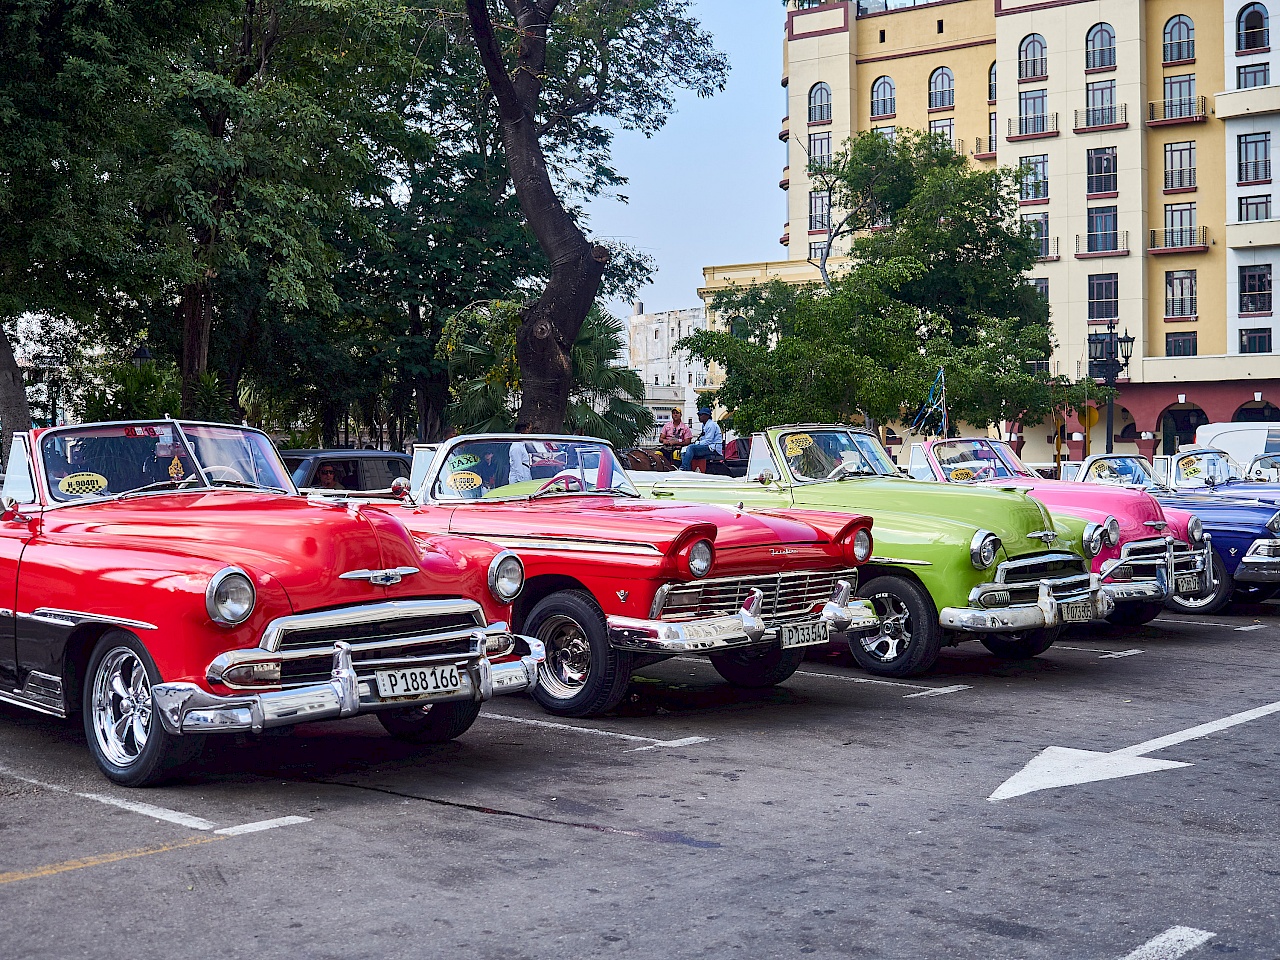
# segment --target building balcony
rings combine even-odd
[[[1101,72],[1115,69],[1116,63],[1116,54],[1114,46],[1086,49],[1086,72]]]
[[[1074,133],[1080,133],[1094,131],[1122,129],[1127,128],[1127,104],[1122,103],[1110,105],[1091,107],[1074,110]]]
[[[1207,118],[1207,99],[1203,96],[1187,98],[1170,99],[1148,102],[1147,126],[1157,126],[1187,123],[1204,122]]]
[[[1024,180],[1020,186],[1019,201],[1020,205],[1030,205],[1047,203],[1049,199],[1049,184],[1047,180]]]
[[[1236,56],[1251,55],[1269,52],[1269,31],[1267,27],[1237,31]]]
[[[1118,196],[1118,175],[1114,173],[1104,173],[1102,174],[1088,174],[1086,179],[1087,199],[1097,199],[1114,198]]]
[[[1130,254],[1128,230],[1119,230],[1075,236],[1075,258],[1080,259],[1126,256]]]
[[[1275,83],[1269,85],[1224,92],[1215,96],[1215,114],[1221,121],[1243,116],[1280,113],[1280,94]]]
[[[1154,229],[1149,231],[1149,252],[1153,254],[1182,253],[1194,253],[1207,252],[1209,245],[1209,233],[1206,226]]]
[[[790,137],[789,122],[789,117],[784,117],[782,121],[782,128],[779,134],[779,140],[783,142],[788,141]]]
[[[1056,112],[1041,114],[1034,114],[1009,119],[1007,139],[1012,142],[1025,140],[1054,137],[1059,136],[1058,123],[1058,116]]]
[[[1273,310],[1272,291],[1239,294],[1239,315],[1246,316],[1272,315]]]
[[[1195,59],[1195,39],[1181,41],[1167,42],[1163,43],[1163,66],[1193,63]]]
[[[1038,58],[1033,58],[1020,59],[1018,65],[1019,82],[1029,82],[1047,79],[1047,58],[1042,57]]]
[[[1226,242],[1228,247],[1235,249],[1269,247],[1280,247],[1280,218],[1228,224],[1226,226]]]
[[[929,91],[928,104],[930,110],[945,110],[954,108],[955,98],[954,89],[948,90],[933,90]]]
[[[896,97],[887,97],[889,98],[875,99],[871,100],[871,119],[876,120],[882,120],[896,117]]]
[[[789,166],[784,167],[783,175],[779,182],[780,189],[784,190],[788,190],[790,185],[789,170]]]
[[[1196,167],[1185,167],[1183,168],[1164,170],[1164,194],[1195,191],[1197,188]]]
[[[1238,175],[1237,184],[1242,185],[1271,183],[1271,162],[1268,158],[1261,160],[1239,162],[1238,167]]]
[[[1198,314],[1198,299],[1195,295],[1187,297],[1166,297],[1165,321],[1185,321],[1197,319]]]
[[[975,159],[984,160],[995,159],[997,151],[996,146],[997,138],[993,137],[979,137],[975,139],[974,149],[972,154]]]
[[[1060,260],[1059,249],[1059,239],[1056,237],[1041,237],[1039,254],[1037,260],[1041,262],[1051,262]]]
[[[784,225],[784,231],[778,242],[784,246],[789,246],[790,242],[789,226],[789,222]]]

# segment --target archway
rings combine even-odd
[[[1211,422],[1205,411],[1195,404],[1187,403],[1179,403],[1166,408],[1159,419],[1159,437],[1158,452],[1168,455],[1175,454],[1179,446],[1193,443],[1196,429],[1200,425]]]
[[[1280,408],[1266,401],[1251,401],[1240,406],[1232,417],[1232,422],[1280,422]]]

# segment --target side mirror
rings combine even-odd
[[[0,520],[7,522],[18,519],[18,505],[16,500],[8,495],[0,499]]]
[[[773,471],[766,469],[760,473],[757,479],[762,485],[766,485],[774,481],[776,478]]]
[[[391,493],[396,499],[403,500],[408,499],[411,493],[411,484],[409,479],[404,477],[397,477],[392,482],[390,489]]]

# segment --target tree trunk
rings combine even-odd
[[[15,433],[31,429],[31,414],[25,391],[24,375],[18,365],[7,333],[0,326],[0,440],[0,463],[7,469],[11,436]]]
[[[212,294],[207,279],[188,284],[183,289],[181,309],[183,324],[183,342],[181,380],[181,404],[184,416],[190,411],[200,377],[207,369],[212,322]]]
[[[610,255],[608,249],[589,243],[555,192],[537,130],[536,115],[546,63],[546,38],[556,4],[550,0],[513,4],[520,39],[516,70],[509,75],[501,47],[495,36],[486,0],[465,0],[472,35],[498,106],[506,161],[521,209],[553,269],[540,299],[524,311],[517,337],[517,356],[521,372],[522,399],[515,428],[529,432],[557,432],[562,429],[571,387],[570,349],[598,293]]]

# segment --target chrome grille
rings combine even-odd
[[[1127,543],[1123,549],[1122,556],[1126,563],[1152,563],[1163,564],[1166,560],[1166,542],[1162,539],[1150,539]]]
[[[1038,598],[1040,581],[1048,581],[1054,598],[1062,600],[1089,591],[1091,584],[1090,570],[1084,558],[1068,553],[1055,552],[1035,555],[1001,563],[997,569],[996,582],[1008,586],[1012,603],[1035,602]]]
[[[1175,573],[1198,573],[1204,568],[1200,551],[1185,543],[1174,541],[1174,565]]]
[[[759,589],[763,595],[761,615],[767,619],[791,616],[808,612],[829,599],[838,581],[844,579],[856,586],[857,574],[854,568],[820,571],[800,571],[768,575],[707,580],[671,585],[655,601],[654,618],[679,620],[732,614],[740,610],[752,589]]]

